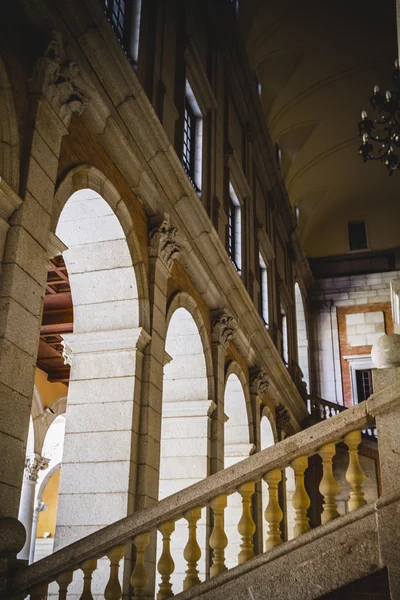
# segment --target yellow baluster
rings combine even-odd
[[[334,477],[332,461],[336,451],[336,444],[332,442],[320,447],[317,453],[321,456],[323,465],[323,476],[320,483],[319,490],[324,497],[323,510],[321,518],[322,524],[324,524],[338,517],[339,517],[336,501],[336,497],[339,491],[339,486]]]
[[[42,600],[46,597],[47,597],[48,588],[48,584],[44,584],[40,584],[36,586],[31,590],[30,591],[30,599],[33,600]]]
[[[83,587],[83,591],[81,597],[80,595],[80,600],[93,600],[92,592],[91,591],[92,575],[94,571],[97,567],[97,559],[89,559],[81,564],[80,567],[84,574]]]
[[[359,462],[358,451],[358,447],[361,442],[361,431],[355,431],[345,435],[343,442],[347,445],[349,452],[349,463],[346,475],[346,479],[351,488],[348,504],[348,510],[350,512],[366,504],[366,502],[362,488],[365,477],[363,470]]]
[[[228,543],[228,540],[224,530],[224,510],[227,505],[227,495],[220,495],[211,501],[210,505],[213,510],[214,518],[214,527],[209,541],[210,545],[213,550],[213,562],[210,571],[210,576],[212,577],[228,569],[225,564],[225,549]]]
[[[173,596],[172,585],[170,581],[170,577],[174,570],[175,566],[170,550],[171,535],[175,530],[175,522],[171,520],[165,522],[159,527],[162,537],[163,550],[157,566],[161,577],[161,582],[159,585],[159,590],[157,594],[157,600],[165,600]]]
[[[119,566],[120,562],[124,555],[125,547],[124,545],[113,548],[107,554],[107,556],[110,561],[110,576],[104,592],[104,596],[105,600],[120,600],[122,595],[122,591],[121,586],[119,580]]]
[[[197,523],[201,516],[201,508],[197,508],[187,511],[183,516],[188,522],[188,541],[184,550],[184,557],[188,566],[185,579],[183,583],[183,589],[186,590],[200,582],[198,574],[197,564],[201,556],[201,550],[197,541]]]
[[[150,541],[150,532],[146,532],[136,536],[133,540],[133,543],[136,549],[136,564],[130,579],[130,582],[134,590],[134,595],[137,597],[143,597],[145,594],[145,589],[148,582],[148,577],[145,565],[145,550]]]
[[[255,491],[255,482],[247,482],[238,488],[238,491],[242,498],[242,515],[238,525],[238,531],[242,538],[240,546],[241,550],[238,556],[238,564],[241,564],[254,557],[253,536],[256,530],[256,526],[252,516],[251,507],[251,498]]]
[[[280,524],[283,518],[283,513],[279,504],[278,486],[282,478],[282,471],[279,469],[274,469],[262,477],[268,486],[269,496],[269,501],[264,514],[269,527],[268,532],[268,536],[266,542],[266,551],[275,547],[282,543]]]
[[[310,505],[310,500],[305,488],[304,481],[304,473],[308,465],[308,460],[307,456],[302,456],[293,460],[290,465],[294,471],[295,475],[295,491],[292,499],[292,503],[296,514],[295,518],[294,537],[296,537],[310,530],[309,520],[307,516],[307,511]]]
[[[66,600],[67,598],[67,593],[69,584],[72,582],[73,576],[73,571],[68,571],[70,572],[65,572],[61,574],[56,577],[56,582],[58,583],[59,587],[59,594],[58,599],[61,600]]]

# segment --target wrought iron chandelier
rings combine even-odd
[[[367,113],[364,109],[361,114],[361,119],[358,125],[359,134],[362,138],[363,142],[359,149],[359,153],[363,158],[365,162],[369,160],[380,160],[387,166],[390,176],[399,167],[400,139],[400,73],[398,60],[396,60],[394,69],[392,73],[392,79],[396,89],[392,90],[387,90],[385,94],[381,93],[379,87],[375,85],[373,94],[370,99],[371,106],[376,116],[374,120],[369,118]]]
[[[365,163],[369,160],[379,160],[385,164],[390,176],[400,165],[400,77],[399,62],[397,58],[391,75],[395,90],[387,90],[384,94],[380,92],[379,85],[375,85],[370,101],[374,115],[373,119],[369,118],[367,112],[363,109],[358,126],[359,134],[362,138],[362,144],[358,150]],[[400,58],[400,0],[396,0],[397,36],[398,55]]]

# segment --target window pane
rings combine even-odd
[[[349,246],[350,250],[361,250],[367,248],[367,244],[365,223],[362,219],[357,221],[350,221],[348,224]]]
[[[365,370],[357,370],[356,373],[357,393],[357,397],[358,403],[368,399],[373,392],[372,379],[372,372],[370,368]]]

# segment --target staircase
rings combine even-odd
[[[382,389],[365,402],[333,416],[184,490],[92,534],[23,569],[8,575],[7,588],[0,599],[20,600],[30,594],[31,600],[75,598],[117,600],[130,597],[153,598],[155,531],[162,533],[162,553],[157,566],[160,577],[156,598],[162,600],[173,596],[180,600],[195,598],[206,600],[246,599],[253,600],[305,600],[317,598],[356,598],[356,582],[381,580],[380,596],[400,600],[400,369],[385,370]],[[363,489],[364,474],[359,461],[358,448],[362,441],[362,432],[376,427],[378,432],[379,457],[382,480],[382,494],[375,502],[367,505]],[[237,527],[242,541],[238,553],[238,565],[228,571],[224,565],[228,542],[224,529],[224,514],[229,494],[240,493],[243,511]],[[322,460],[322,478],[319,483],[319,491],[324,498],[320,526],[311,529],[308,515],[313,496],[305,486],[305,474],[311,458],[318,454]],[[182,590],[171,590],[171,576],[175,566],[170,546],[176,522],[183,518],[187,523],[187,542],[183,555],[187,567]],[[281,523],[285,517],[279,490],[283,469],[293,468],[295,476],[295,490],[292,501],[295,514],[294,540],[283,542]],[[348,447],[348,463],[346,476],[349,498],[347,515],[339,517],[336,501],[339,486],[333,475],[332,461],[339,443]],[[212,531],[209,540],[208,580],[200,583],[197,566],[201,554],[196,534],[197,523],[206,506],[211,512]],[[269,500],[265,514],[268,530],[264,548],[256,555],[254,542],[259,535],[254,518],[259,483],[262,479],[268,484]],[[350,595],[330,595],[344,587],[350,585]],[[130,558],[133,543],[135,560]],[[390,586],[390,597],[387,590],[387,580]]]

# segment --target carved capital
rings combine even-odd
[[[253,392],[257,394],[260,398],[267,392],[269,384],[269,377],[266,371],[262,370],[259,370],[252,373],[251,378],[251,388]]]
[[[179,232],[177,228],[172,226],[169,213],[165,213],[163,221],[149,233],[149,250],[150,256],[160,258],[168,269],[169,271],[172,267],[173,261],[179,258],[181,251],[181,245],[179,239]]]
[[[73,352],[71,348],[65,340],[61,340],[63,341],[61,343],[63,347],[62,355],[64,362],[65,365],[69,365],[72,366],[72,360]]]
[[[276,409],[276,424],[278,431],[286,431],[288,425],[290,421],[290,414],[288,410],[281,403]]]
[[[32,87],[33,93],[42,93],[48,101],[65,125],[68,126],[72,113],[81,114],[90,97],[89,86],[82,78],[78,64],[69,60],[65,52],[61,33],[57,31],[53,31],[51,40],[43,56],[38,59],[35,66]]]
[[[45,458],[40,455],[35,453],[36,454],[26,457],[25,462],[24,479],[27,481],[37,482],[39,475],[39,471],[47,468],[49,464],[49,459]]]
[[[212,341],[220,344],[226,349],[229,342],[234,339],[236,334],[237,324],[232,315],[229,311],[225,310],[217,315],[214,320],[212,324]]]

